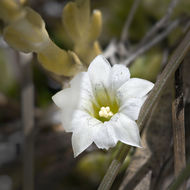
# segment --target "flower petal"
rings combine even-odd
[[[91,84],[89,77],[87,73],[84,74],[86,74],[83,78],[81,83],[80,94],[80,98],[78,104],[79,102],[78,107],[78,109],[80,109],[87,112],[92,115],[94,115],[94,111],[93,106],[98,106],[98,104],[94,96]]]
[[[74,77],[71,81],[71,87],[69,88],[64,89],[55,94],[52,98],[55,104],[62,109],[67,109],[71,107],[77,107],[77,104],[79,96],[81,83],[83,76],[84,78],[85,73],[80,73]]]
[[[103,124],[98,120],[92,117],[87,113],[83,111],[79,110],[76,110],[73,116],[72,124],[73,132],[72,141],[74,153],[75,157],[76,156],[79,154],[89,146],[94,140],[98,133],[102,134],[100,133],[104,131],[100,131]]]
[[[78,156],[78,155],[91,145],[93,141],[92,134],[87,126],[85,127],[79,129],[81,130],[75,130],[72,135],[72,144],[74,155],[74,157]]]
[[[94,118],[91,118],[91,120],[86,119],[85,121],[92,121],[89,123],[90,122],[86,122],[87,126],[83,123],[84,125],[83,126],[79,126],[79,128],[74,130],[72,138],[72,144],[75,158],[77,156],[94,142],[97,146],[99,148],[108,150],[110,147],[114,147],[118,141],[115,136],[115,133],[113,128],[110,124],[109,126],[109,122],[102,123],[98,122],[98,120],[95,121]]]
[[[126,81],[130,79],[130,74],[129,69],[125,66],[120,64],[116,64],[112,67],[111,74],[111,79],[112,85],[112,89],[116,90],[123,85]]]
[[[67,89],[62,90],[58,92],[53,96],[52,97],[52,98],[54,102],[58,107],[62,109],[66,107],[64,106],[68,104],[68,101],[65,100],[68,100],[68,95],[74,95],[71,99],[75,100],[76,96],[75,98],[75,94],[73,94],[71,88],[67,88]],[[72,102],[74,103],[73,100]]]
[[[109,86],[109,80],[111,69],[111,67],[108,61],[101,55],[100,55],[96,57],[91,63],[88,69],[88,73],[92,83],[94,84],[99,83],[104,83],[104,84],[106,87]]]
[[[86,126],[89,126],[87,127],[91,129],[95,126],[97,126],[101,124],[101,121],[98,120],[93,117],[86,112],[81,110],[75,110],[73,114],[72,121],[72,129],[73,131],[77,130]]]
[[[75,76],[73,80],[71,82],[71,87],[66,89],[62,90],[54,95],[52,98],[54,102],[58,107],[62,109],[62,121],[64,129],[68,132],[72,131],[71,128],[71,121],[73,112],[76,108],[78,105],[80,94],[80,89],[82,78],[84,77],[85,73],[79,73],[79,74]]]
[[[116,145],[117,141],[117,139],[116,139],[113,127],[110,124],[109,126],[109,122],[105,122],[101,124],[102,125],[97,126],[94,128],[93,129],[94,138],[94,142],[97,146],[99,148],[108,150],[110,147],[114,147]]]
[[[94,94],[95,95],[98,102],[98,103],[102,105],[110,103],[109,102],[109,91],[108,91],[110,87],[110,81],[111,67],[109,63],[103,56],[99,55],[92,61],[88,69],[88,73],[92,86]]]
[[[94,143],[96,144],[98,148],[107,149],[110,147],[114,147],[117,142],[117,140],[115,136],[114,135],[114,131],[113,127],[109,125],[109,122],[105,122],[103,123],[100,121],[94,118],[87,113],[83,111],[79,110],[76,110],[74,113],[72,123],[72,128],[74,133],[79,130],[79,131],[83,131],[84,129],[89,132],[88,133],[93,139]]]
[[[77,97],[75,93],[73,93],[73,89],[69,88],[67,89],[65,89],[55,94],[52,98],[55,104],[62,109],[62,116],[61,118],[64,129],[68,132],[70,132],[70,127],[71,129],[70,122],[72,117],[73,111],[75,108],[77,101]]]
[[[143,79],[133,78],[131,79],[130,79],[119,88],[117,92],[117,97],[121,106],[122,103],[126,101],[126,98],[137,98],[145,96],[153,87],[155,85],[151,82]]]
[[[126,99],[126,102],[122,105],[121,106],[119,109],[119,112],[124,114],[126,115],[133,120],[137,120],[138,118],[141,107],[146,99],[148,97],[146,96],[145,96],[141,98],[132,98]]]
[[[70,82],[71,86],[70,88],[67,88],[55,94],[52,98],[56,105],[62,109],[62,120],[63,126],[66,131],[66,132],[70,132],[73,130],[71,125],[71,121],[73,116],[74,110],[78,109],[84,110],[89,113],[93,114],[92,101],[95,105],[95,99],[93,96],[93,94],[90,81],[87,73],[86,72],[82,72],[75,76]]]
[[[111,118],[110,123],[113,126],[116,138],[122,142],[129,145],[133,146],[140,147],[140,140],[139,129],[135,121],[132,120],[128,117],[121,113],[117,113],[119,114],[116,114]]]

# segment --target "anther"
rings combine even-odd
[[[113,113],[111,111],[109,106],[105,107],[101,107],[100,111],[99,112],[99,116],[102,117],[107,118],[105,119],[112,117],[113,115]]]

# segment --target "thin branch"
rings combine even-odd
[[[134,0],[132,7],[130,10],[129,14],[124,25],[121,36],[120,40],[117,46],[117,51],[120,57],[126,58],[125,57],[129,55],[129,49],[128,49],[130,46],[128,37],[129,31],[129,29],[135,14],[137,9],[140,2],[140,0]],[[114,54],[113,56],[115,56]]]
[[[33,159],[34,153],[34,88],[32,78],[32,68],[30,63],[29,60],[22,60],[20,54],[16,52],[16,58],[17,64],[20,68],[21,82],[21,102],[22,122],[22,127],[24,140],[23,147],[23,190],[34,190],[34,168],[33,163],[34,157]]]
[[[23,190],[34,190],[34,162],[33,164],[34,156],[34,136],[33,132],[34,126],[34,88],[32,80],[32,75],[31,64],[26,62],[24,66],[23,64],[23,71],[22,69],[23,77],[22,96],[21,95],[22,101],[22,118],[23,122],[24,138],[24,147],[23,151],[24,155],[23,178]]]
[[[167,24],[177,4],[180,0],[171,0],[170,4],[169,5],[166,13],[163,18],[159,20],[150,30],[145,36],[140,43],[139,46],[141,46],[150,40],[159,30]]]
[[[127,66],[128,65],[133,61],[140,55],[144,53],[154,46],[166,37],[167,37],[168,34],[178,26],[180,21],[178,20],[173,21],[160,35],[159,35],[153,39],[153,40],[146,44],[130,55],[129,56],[126,60],[122,61],[121,64],[123,64]]]
[[[168,61],[169,54],[169,50],[166,48],[163,52],[162,62],[161,63],[161,67],[164,68]]]
[[[116,40],[114,39],[112,40],[111,41],[106,48],[103,53],[104,57],[108,58],[107,59],[114,55],[117,49],[116,46]]]
[[[134,2],[131,9],[130,10],[129,14],[125,23],[124,27],[122,31],[121,38],[121,40],[120,40],[122,43],[125,42],[128,37],[129,29],[133,19],[136,11],[141,0],[134,0]]]
[[[174,166],[175,176],[176,178],[184,167],[185,169],[186,164],[185,149],[185,135],[184,116],[184,111],[183,94],[183,90],[182,71],[182,63],[179,68],[177,70],[175,74],[175,98],[173,102],[172,103],[172,115],[173,127],[173,131],[174,151]],[[181,190],[185,190],[186,188],[186,184],[184,184],[181,188]]]
[[[166,84],[169,80],[170,78],[179,66],[182,61],[190,48],[190,31],[189,31],[183,40],[175,51],[171,57],[169,62],[160,76],[150,94],[146,100],[142,108],[141,109],[137,123],[140,129],[141,130],[146,123],[151,112],[153,107],[160,96]],[[109,190],[117,175],[125,157],[126,157],[128,152],[125,147],[126,145],[122,144],[120,150],[116,156],[113,160],[106,174],[99,187],[99,190]],[[119,156],[118,158],[118,155],[122,155],[121,157]]]

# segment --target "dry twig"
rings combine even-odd
[[[128,39],[128,37],[129,29],[133,19],[136,11],[141,0],[135,0],[130,11],[127,19],[124,26],[121,36],[121,40],[119,41],[124,42]]]
[[[127,59],[121,62],[121,64],[123,64],[127,66],[128,65],[133,61],[139,56],[146,52],[147,51],[161,41],[168,36],[169,33],[179,25],[180,21],[179,19],[174,21],[162,32],[162,33],[157,36],[152,40],[150,41],[142,47],[140,47],[137,51],[133,51],[128,57]]]
[[[184,116],[184,111],[183,92],[182,72],[182,65],[180,65],[175,74],[175,98],[172,103],[172,115],[173,131],[174,151],[174,165],[175,177],[177,177],[182,170],[186,166],[185,147],[185,135]],[[181,186],[181,190],[185,190],[186,189],[186,185],[184,184],[182,188]]]
[[[159,30],[167,25],[172,14],[174,10],[174,9],[179,1],[180,0],[172,0],[169,5],[165,15],[155,24],[145,36],[139,44],[139,47],[143,46],[146,43],[153,38],[154,38],[154,37]]]
[[[16,52],[16,58],[17,64],[20,68],[21,84],[21,108],[22,120],[23,140],[24,140],[23,147],[23,190],[34,190],[34,163],[33,165],[34,155],[34,88],[32,78],[32,67],[29,61],[23,60],[21,60],[20,54]]]

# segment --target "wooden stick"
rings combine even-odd
[[[173,132],[174,152],[174,169],[175,177],[177,177],[182,170],[183,169],[186,167],[185,146],[185,135],[184,116],[184,112],[183,93],[183,89],[182,70],[182,64],[181,64],[175,73],[175,87],[174,85],[175,91],[175,97],[172,103],[172,116]],[[181,190],[185,190],[186,188],[186,184],[183,184],[182,188],[181,186]]]

